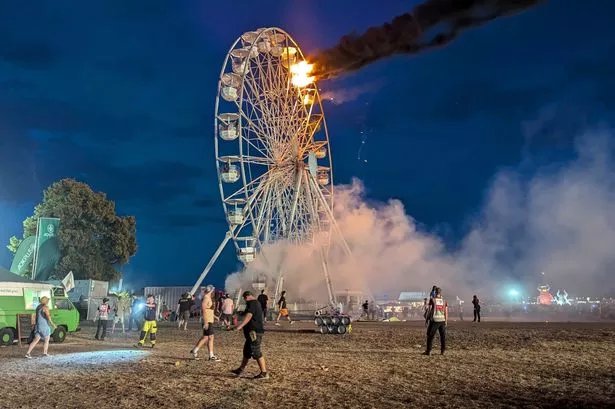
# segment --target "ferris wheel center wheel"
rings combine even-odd
[[[198,287],[227,242],[232,240],[238,257],[244,264],[252,262],[264,245],[281,240],[299,244],[316,242],[320,244],[329,239],[333,221],[331,210],[333,197],[331,153],[326,122],[318,90],[313,78],[309,75],[311,68],[296,42],[284,31],[278,28],[263,28],[255,31],[246,32],[235,41],[225,58],[220,75],[215,106],[215,151],[220,195],[229,228],[225,238],[193,289]]]

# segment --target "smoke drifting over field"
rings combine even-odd
[[[397,54],[414,54],[449,43],[466,29],[480,25],[497,18],[517,13],[535,5],[544,0],[429,0],[417,6],[410,12],[394,18],[391,22],[378,27],[371,27],[361,35],[350,34],[343,37],[337,45],[307,59],[316,65],[313,74],[322,79],[336,76],[342,73],[356,70],[372,62]]]
[[[369,204],[364,200],[362,184],[358,181],[349,186],[337,187],[334,213],[340,227],[353,252],[353,259],[338,250],[332,252],[329,267],[336,290],[360,290],[366,286],[375,294],[397,295],[400,290],[426,290],[436,283],[442,286],[449,298],[457,294],[466,298],[475,292],[483,293],[509,282],[523,283],[529,294],[535,294],[535,286],[541,279],[540,272],[544,271],[546,279],[553,289],[564,288],[572,295],[601,294],[614,291],[613,269],[615,265],[615,162],[614,147],[607,131],[584,134],[576,140],[576,158],[563,167],[538,172],[529,179],[512,170],[499,172],[488,189],[484,206],[457,250],[448,252],[438,236],[418,230],[414,219],[406,213],[401,201],[391,200],[386,203]],[[263,250],[267,260],[259,258],[244,272],[231,275],[227,280],[227,289],[249,288],[254,276],[261,273],[267,278],[268,288],[273,289],[279,270],[284,272],[284,287],[295,297],[316,298],[326,302],[326,291],[319,257],[308,248],[277,242]]]

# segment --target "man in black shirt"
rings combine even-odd
[[[480,316],[480,309],[481,309],[479,300],[477,296],[475,294],[473,297],[472,303],[474,307],[474,318],[473,322],[476,322],[478,318],[478,322],[480,322],[481,317]]]
[[[243,351],[243,358],[240,367],[231,371],[238,376],[243,372],[251,357],[256,360],[260,369],[260,373],[253,379],[269,379],[264,358],[261,351],[262,338],[264,333],[263,312],[260,304],[250,291],[245,291],[242,296],[246,303],[245,315],[242,322],[236,327],[236,331],[243,329],[245,340]]]
[[[368,319],[369,315],[368,314],[369,303],[368,300],[364,300],[366,301],[362,304],[363,312],[364,317],[365,315],[365,319]]]
[[[287,306],[287,302],[285,297],[286,293],[286,291],[282,291],[281,294],[279,301],[278,300],[279,313],[277,317],[275,325],[278,326],[280,325],[279,321],[281,317],[286,317],[290,323],[290,325],[294,323],[291,318]]]
[[[259,303],[263,312],[264,321],[268,320],[267,319],[266,317],[267,315],[267,310],[268,296],[266,295],[264,290],[262,290],[260,295],[258,296],[257,300]]]
[[[177,308],[179,320],[178,321],[178,328],[181,328],[183,323],[184,331],[188,330],[187,329],[188,321],[189,321],[191,308],[194,304],[192,295],[188,292],[183,294],[178,302],[178,306]]]

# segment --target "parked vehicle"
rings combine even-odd
[[[79,331],[79,312],[66,295],[63,288],[46,283],[34,281],[15,274],[7,270],[0,268],[0,346],[12,345],[17,339],[17,314],[34,314],[41,297],[46,296],[50,298],[49,308],[52,320],[57,326],[52,336],[54,342],[63,342],[68,333]]]

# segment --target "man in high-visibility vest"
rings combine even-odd
[[[150,337],[151,348],[154,348],[156,343],[157,323],[157,306],[154,295],[148,293],[145,306],[143,313],[143,324],[140,336],[140,340],[135,346],[139,348],[144,347],[148,332]]]
[[[436,332],[439,332],[440,340],[441,354],[445,354],[445,348],[446,328],[448,317],[448,304],[442,297],[441,290],[438,286],[435,291],[435,296],[429,300],[429,305],[428,314],[429,324],[427,330],[427,346],[424,355],[430,355],[432,349],[433,341]]]

